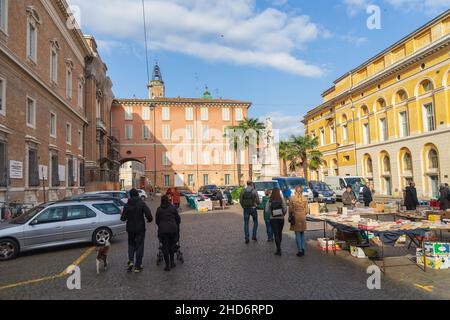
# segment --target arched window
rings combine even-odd
[[[387,105],[385,100],[383,98],[379,98],[381,99],[378,99],[377,104],[377,110],[381,110],[385,108],[386,108]]]
[[[403,165],[404,171],[412,171],[412,157],[410,153],[405,153],[403,160]]]
[[[425,93],[433,90],[434,88],[434,87],[431,81],[429,80],[424,80],[421,84],[422,93]]]
[[[383,159],[383,170],[385,173],[389,173],[391,172],[390,159],[388,156],[385,156]]]
[[[437,151],[433,149],[431,149],[428,154],[428,165],[429,169],[438,169],[439,167],[439,159]]]
[[[361,117],[368,116],[369,114],[369,110],[367,106],[365,105],[361,107]]]
[[[408,98],[407,92],[404,90],[400,90],[399,92],[398,90],[396,97],[397,95],[396,99],[397,103],[400,103],[406,101]]]
[[[366,162],[366,170],[367,174],[373,174],[373,164],[372,160],[370,156],[368,156]]]

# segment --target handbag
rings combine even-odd
[[[288,220],[291,225],[295,225],[296,224],[296,220],[295,215],[290,215],[289,218],[289,220]]]
[[[278,202],[273,202],[275,203],[271,203],[271,211],[272,217],[282,217],[284,215],[282,207],[282,204]]]

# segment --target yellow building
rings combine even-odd
[[[318,137],[320,149],[323,153],[325,162],[321,170],[311,173],[309,179],[322,179],[327,175],[341,176],[352,175],[363,176],[372,182],[377,193],[390,196],[401,196],[403,190],[408,182],[414,180],[420,197],[427,198],[437,195],[440,183],[450,182],[450,9],[436,18],[353,70],[336,80],[333,86],[322,94],[323,103],[307,113],[304,119],[306,134]]]

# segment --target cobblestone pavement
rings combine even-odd
[[[201,215],[185,210],[182,216],[182,246],[186,261],[184,265],[178,264],[176,269],[168,273],[156,266],[157,241],[155,224],[149,226],[146,239],[145,270],[140,274],[125,273],[126,251],[126,236],[120,236],[113,242],[110,254],[110,269],[97,276],[95,269],[95,255],[91,254],[80,264],[82,290],[67,290],[65,277],[20,285],[3,290],[4,286],[58,274],[90,248],[88,244],[27,253],[15,260],[0,265],[0,299],[276,299],[450,299],[448,289],[450,282],[449,272],[423,272],[415,266],[388,269],[387,275],[382,277],[382,290],[368,290],[366,284],[367,276],[366,269],[371,263],[366,260],[358,260],[342,252],[336,256],[323,254],[315,246],[315,239],[322,234],[319,230],[307,233],[307,255],[301,259],[295,256],[296,250],[293,234],[286,229],[283,244],[284,255],[280,258],[274,255],[274,245],[266,242],[264,223],[260,218],[259,238],[257,243],[244,244],[241,210],[236,207],[230,210]]]

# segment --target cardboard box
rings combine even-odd
[[[309,204],[310,215],[315,216],[321,215],[320,214],[320,208],[319,203],[313,203]]]
[[[431,242],[425,242],[424,245],[425,252],[427,256],[437,257],[442,256],[450,256],[450,245],[449,243]]]
[[[434,257],[428,257],[427,255],[426,260],[426,267],[435,270],[445,270],[450,268],[450,257],[448,256]],[[416,261],[419,266],[424,267],[424,258],[422,249],[418,248],[420,249],[417,249]]]
[[[361,259],[363,259],[367,258],[367,257],[363,249],[363,248],[358,247],[354,246],[351,246],[350,249],[350,254],[354,257]]]

